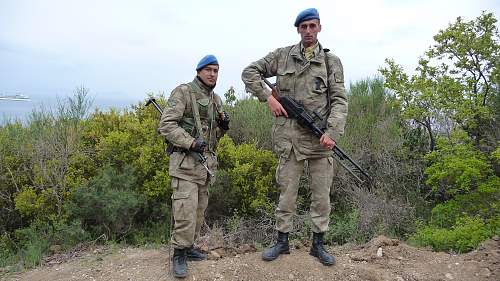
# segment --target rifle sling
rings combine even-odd
[[[331,96],[330,77],[331,71],[329,63],[328,54],[328,53],[330,50],[326,48],[323,49],[323,50],[325,54],[325,61],[327,73],[327,105],[328,113],[325,119],[325,129],[326,127],[326,123],[328,118],[329,118],[331,111]]]
[[[193,116],[195,120],[195,124],[196,130],[195,137],[198,138],[203,139],[202,128],[200,116],[196,98],[194,91],[191,88],[190,95],[192,106]]]

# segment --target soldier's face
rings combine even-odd
[[[311,46],[315,44],[317,40],[317,36],[321,29],[320,21],[316,19],[311,19],[313,20],[309,20],[301,22],[297,28],[298,33],[301,35],[301,39],[304,46],[307,47]]]
[[[219,69],[219,65],[208,65],[203,68],[197,72],[197,74],[206,85],[213,86],[216,84],[218,76]]]

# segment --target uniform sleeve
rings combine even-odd
[[[278,62],[277,58],[279,57],[279,49],[278,49],[261,59],[252,63],[243,70],[242,75],[242,81],[244,82],[247,92],[258,98],[261,102],[267,101],[267,98],[271,95],[271,91],[267,88],[262,80],[261,76],[264,76],[266,78],[276,76],[277,72],[277,68]]]
[[[331,93],[330,97],[331,103],[331,109],[330,114],[327,120],[327,129],[325,133],[333,139],[336,140],[340,136],[344,134],[344,128],[346,123],[348,108],[348,103],[344,85],[344,80],[343,67],[341,62],[339,58],[333,55],[329,55],[329,61],[331,72],[330,76],[328,79],[330,85]]]
[[[178,87],[173,90],[169,98],[168,103],[163,112],[160,120],[159,127],[158,131],[170,142],[175,146],[181,147],[185,149],[189,149],[194,139],[192,136],[181,127],[178,125],[182,118],[186,109],[186,105],[188,101],[189,92],[182,87]]]

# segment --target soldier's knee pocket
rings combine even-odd
[[[174,219],[177,221],[190,219],[190,215],[193,209],[191,205],[190,196],[189,192],[184,192],[174,191],[172,196],[173,202],[173,211]]]

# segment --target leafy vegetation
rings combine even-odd
[[[382,76],[355,82],[349,86],[349,112],[345,135],[337,140],[339,145],[369,172],[375,180],[370,189],[357,186],[343,168],[337,167],[331,192],[332,203],[331,224],[325,239],[331,244],[360,243],[380,234],[406,239],[417,245],[430,246],[439,251],[465,252],[475,248],[484,240],[500,233],[500,39],[493,14],[485,12],[475,20],[467,21],[459,18],[435,36],[435,43],[421,58],[414,74],[409,74],[391,59],[380,70]],[[44,255],[71,248],[79,244],[103,240],[141,245],[152,243],[167,243],[170,236],[171,198],[172,192],[164,141],[156,132],[160,113],[141,102],[126,109],[89,112],[91,101],[86,88],[77,88],[73,97],[63,101],[53,110],[36,109],[26,122],[13,121],[0,126],[0,266],[15,265],[22,268],[38,265]],[[218,147],[219,169],[216,182],[211,186],[207,220],[213,227],[223,223],[234,241],[270,242],[278,193],[274,178],[277,160],[271,149],[271,128],[273,120],[266,105],[253,98],[237,99],[233,88],[226,91],[224,108],[231,116],[230,132],[222,138]],[[309,238],[311,225],[306,215],[310,204],[309,176],[307,164],[300,184],[297,214],[291,238],[296,239]],[[165,96],[156,98],[163,107],[166,103]]]
[[[500,96],[498,75],[500,64],[500,38],[494,14],[485,12],[475,20],[467,21],[459,18],[434,37],[436,44],[430,47],[421,59],[414,75],[410,77],[393,60],[387,60],[387,66],[382,68],[381,72],[386,79],[386,85],[394,94],[401,107],[402,116],[408,120],[414,121],[413,126],[426,130],[429,141],[428,152],[423,156],[426,161],[424,190],[432,209],[431,214],[410,239],[417,245],[431,246],[436,250],[453,250],[459,252],[469,251],[485,239],[498,234],[500,187],[498,157],[497,158],[500,122],[498,104]]]

